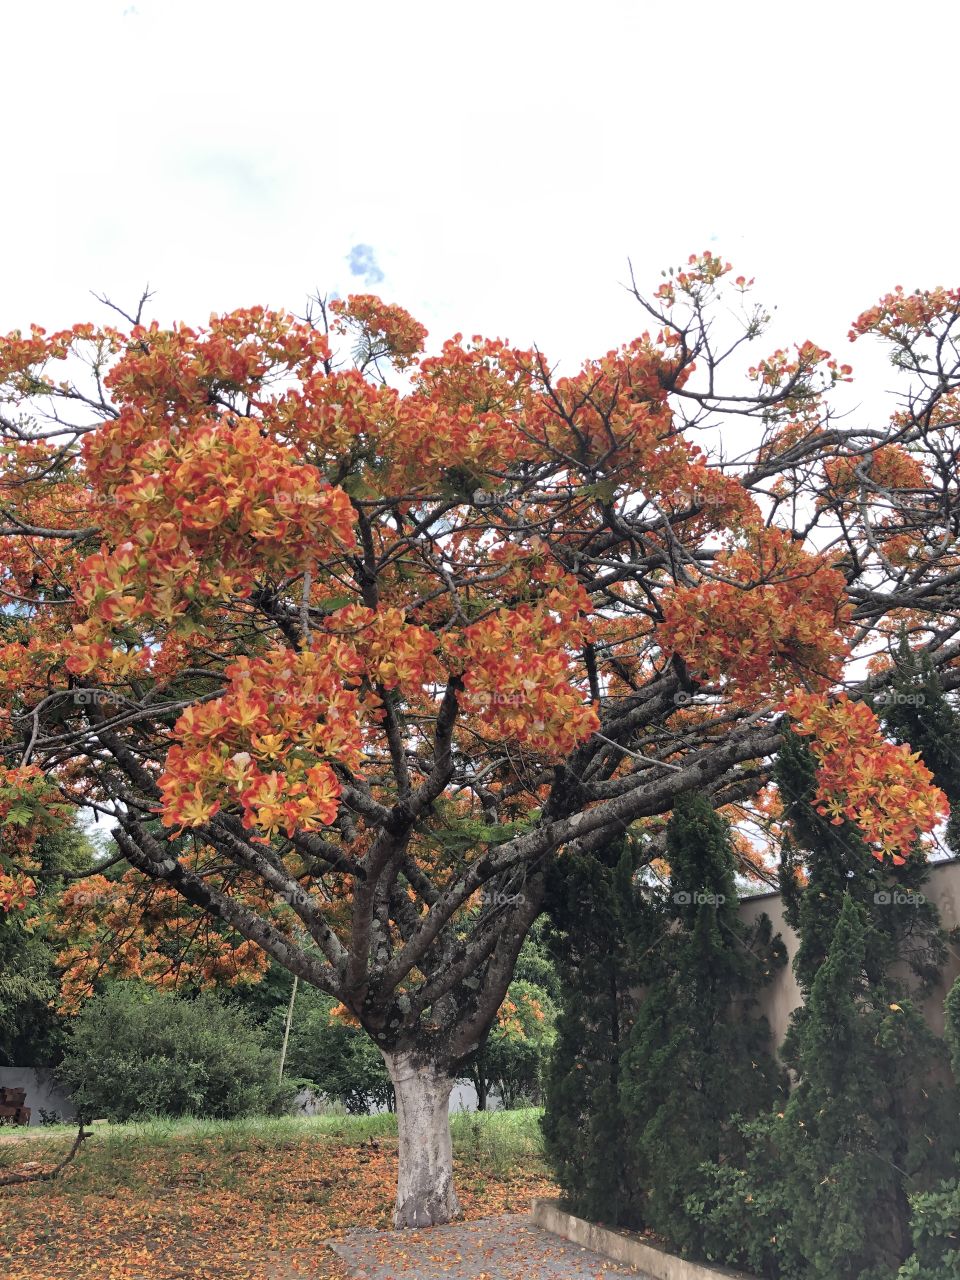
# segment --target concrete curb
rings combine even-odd
[[[537,1225],[564,1238],[619,1262],[636,1268],[654,1280],[756,1280],[753,1276],[743,1272],[687,1260],[623,1232],[583,1220],[565,1211],[557,1199],[535,1198],[531,1205],[531,1217]]]

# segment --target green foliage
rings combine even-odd
[[[620,1094],[634,1197],[638,1203],[634,1225],[651,1227],[685,1253],[702,1249],[701,1229],[686,1207],[686,1198],[696,1190],[699,1167],[706,1161],[718,1161],[739,1150],[741,1140],[732,1116],[758,1114],[784,1093],[785,1084],[771,1054],[769,1026],[756,1010],[756,994],[786,960],[782,944],[773,942],[767,917],[751,928],[740,921],[729,828],[704,798],[691,794],[678,803],[669,822],[666,857],[671,869],[671,891],[660,906],[665,935],[653,956],[635,971],[648,987],[621,1057]]]
[[[154,1116],[194,1115],[225,1118],[280,1110],[289,1100],[288,1091],[277,1087],[277,1055],[264,1047],[262,1032],[246,1012],[222,1003],[210,993],[193,1000],[159,992],[140,983],[118,982],[86,1004],[72,1025],[59,1075],[72,1092],[78,1110],[90,1118],[99,1116],[118,1121]]]
[[[535,925],[521,947],[512,981],[499,1016],[482,1047],[464,1066],[477,1092],[479,1109],[485,1109],[490,1091],[495,1090],[504,1108],[512,1109],[539,1102],[543,1091],[545,1074],[554,1040],[560,982],[545,940],[544,922],[541,918]]]
[[[690,1207],[704,1226],[704,1248],[719,1261],[744,1265],[764,1275],[792,1280],[859,1280],[892,1276],[910,1249],[908,1191],[927,1184],[951,1148],[951,1100],[930,1084],[929,1071],[938,1060],[938,1044],[910,1000],[887,1003],[885,987],[876,988],[866,975],[865,959],[870,931],[866,910],[849,894],[844,896],[828,955],[814,980],[796,1042],[799,1079],[785,1108],[752,1128],[741,1128],[746,1154],[732,1166],[715,1163],[704,1171],[706,1192]]]
[[[540,1125],[540,1112],[532,1108],[490,1112],[455,1112],[450,1119],[452,1141],[457,1158],[488,1170],[494,1176],[500,1177],[540,1169],[543,1165],[543,1138]]]
[[[93,864],[95,849],[88,836],[77,827],[68,827],[40,837],[32,855],[41,865],[32,875],[37,885],[37,896],[23,913],[0,914],[0,1061],[18,1065],[49,1066],[59,1059],[63,1041],[63,1022],[52,1010],[58,989],[55,961],[56,949],[48,939],[42,917],[42,909],[47,899],[58,892],[66,876],[88,870]]]
[[[752,1273],[784,1280],[806,1280],[802,1262],[792,1244],[791,1207],[786,1201],[781,1180],[776,1175],[778,1142],[785,1114],[769,1112],[752,1121],[737,1122],[743,1150],[740,1160],[704,1164],[698,1172],[695,1190],[687,1196],[686,1211],[700,1225],[702,1254],[709,1261],[742,1266]]]
[[[611,849],[605,858],[570,858],[550,901],[555,927],[554,949],[565,989],[543,1120],[548,1154],[572,1207],[583,1215],[634,1227],[651,1226],[685,1252],[700,1248],[701,1227],[685,1206],[703,1163],[742,1145],[733,1113],[753,1114],[771,1104],[783,1085],[769,1049],[769,1029],[754,1007],[756,992],[785,960],[782,945],[773,942],[766,917],[751,929],[740,921],[729,830],[704,799],[690,795],[679,802],[669,823],[667,857],[671,867],[670,893],[640,885],[629,853]]]
[[[790,1236],[794,1249],[807,1260],[810,1280],[856,1280],[871,1268],[895,1265],[905,1255],[905,1195],[900,1172],[906,1156],[905,1132],[895,1123],[899,1089],[909,1078],[913,1065],[913,1045],[924,1024],[911,1007],[883,1010],[869,1000],[864,968],[868,927],[865,913],[848,894],[843,901],[830,951],[814,982],[807,1006],[808,1016],[799,1045],[800,1079],[786,1109],[778,1151],[786,1203],[792,1206]]]
[[[905,1263],[898,1274],[898,1280],[960,1280],[960,1177],[942,1181],[935,1189],[911,1195],[911,1230],[915,1252]],[[954,1075],[960,1086],[960,979],[956,979],[946,1000],[946,1039],[950,1052]]]
[[[875,706],[885,730],[896,742],[907,743],[918,752],[933,775],[933,782],[944,791],[951,805],[951,814],[946,833],[947,842],[954,853],[960,853],[960,715],[947,696],[927,654],[918,655],[911,650],[904,634],[896,656],[895,675],[889,690],[875,700]]]
[[[930,870],[920,849],[898,869],[879,864],[852,823],[834,825],[815,808],[816,763],[805,741],[788,733],[775,771],[789,825],[781,875],[787,918],[801,936],[794,968],[807,1001],[794,1015],[782,1053],[799,1077],[787,1107],[741,1129],[745,1149],[739,1159],[707,1165],[704,1186],[689,1205],[704,1227],[704,1248],[712,1258],[786,1280],[890,1280],[910,1249],[910,1195],[916,1206],[939,1178],[950,1173],[957,1139],[957,1094],[944,1083],[947,1047],[932,1034],[911,999],[929,991],[941,971],[946,945],[935,907],[922,894]],[[952,746],[959,719],[934,678],[901,653],[894,690],[877,706],[889,734],[922,749],[945,791],[958,790]]]
[[[911,1228],[916,1251],[899,1270],[897,1280],[960,1280],[960,1180],[943,1181],[937,1189],[911,1196]]]
[[[947,996],[945,1003],[945,1036],[951,1057],[952,1068],[958,1084],[960,1086],[960,977],[958,977]]]
[[[538,1102],[542,1091],[544,1073],[555,1036],[556,1009],[546,990],[538,984],[516,978],[509,987],[501,1013],[468,1071],[482,1103],[491,1087],[495,1089],[505,1109],[513,1109]]]
[[[633,884],[633,861],[629,849],[611,848],[595,854],[565,854],[552,871],[547,900],[551,923],[548,942],[561,983],[561,1006],[554,1049],[546,1081],[543,1126],[547,1156],[568,1202],[583,1216],[605,1222],[621,1222],[630,1216],[631,1190],[626,1177],[627,1162],[621,1113],[619,1077],[623,1037],[634,1018],[637,998],[630,959],[630,941],[646,935],[652,942],[655,925],[653,914]]]
[[[373,1041],[360,1027],[330,1015],[337,1001],[315,988],[300,983],[294,1007],[285,1068],[290,1076],[308,1080],[328,1099],[341,1103],[352,1114],[364,1114],[372,1107],[393,1108],[393,1091],[383,1058]],[[279,984],[275,1001],[265,1022],[268,1042],[279,1055],[289,998],[289,982]]]
[[[945,1083],[948,1046],[933,1035],[914,1002],[934,988],[947,952],[938,913],[922,892],[930,869],[919,848],[899,868],[879,863],[853,823],[834,824],[815,807],[816,761],[803,738],[787,733],[775,771],[788,822],[780,878],[788,920],[800,936],[794,969],[806,1002],[793,1016],[783,1055],[797,1077],[789,1100],[772,1100],[779,1085],[772,1064],[754,1066],[763,1050],[762,1024],[752,1019],[753,995],[776,963],[768,923],[751,937],[742,935],[722,825],[701,799],[679,804],[669,827],[673,896],[638,905],[634,888],[618,898],[613,874],[586,876],[587,895],[606,894],[590,962],[614,967],[618,992],[647,988],[638,1010],[625,995],[612,1018],[610,997],[591,970],[579,987],[600,992],[596,1013],[571,1019],[565,999],[545,1122],[550,1156],[569,1198],[588,1216],[653,1227],[679,1248],[777,1280],[894,1280],[958,1280],[956,1152],[959,1146],[957,1091]],[[932,672],[902,649],[893,688],[877,706],[888,734],[918,749],[960,814],[960,717]],[[960,981],[947,999],[947,1041],[960,1074]],[[647,911],[664,922],[658,942],[640,950],[630,924]],[[582,962],[567,938],[573,993]],[[590,917],[579,904],[565,924],[576,938],[575,915]]]

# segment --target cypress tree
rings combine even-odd
[[[933,1038],[919,1012],[907,998],[888,1003],[866,974],[867,954],[873,932],[865,909],[848,893],[843,897],[828,955],[813,982],[797,1048],[798,1081],[783,1116],[775,1142],[784,1205],[790,1209],[790,1249],[806,1262],[808,1280],[860,1280],[891,1276],[909,1251],[907,1192],[910,1174],[924,1154],[912,1143],[908,1118],[921,1107],[923,1091],[917,1065],[928,1055]]]
[[[772,1105],[784,1086],[770,1050],[769,1026],[756,1010],[756,993],[785,960],[782,944],[773,941],[767,917],[751,928],[740,920],[729,827],[703,796],[689,795],[678,801],[668,826],[667,847],[671,888],[664,905],[666,935],[651,962],[635,966],[648,987],[626,1044],[621,1066],[621,1101],[637,1215],[633,1225],[650,1226],[684,1252],[701,1250],[701,1229],[686,1208],[687,1197],[696,1192],[702,1162],[730,1157],[739,1140],[734,1115],[752,1116]]]
[[[781,852],[781,888],[787,921],[800,938],[792,966],[806,1001],[827,954],[844,900],[849,897],[864,909],[864,968],[871,985],[888,992],[890,1002],[905,994],[904,984],[893,981],[892,970],[898,962],[907,969],[918,992],[928,991],[938,978],[946,956],[946,944],[935,905],[922,894],[930,869],[923,850],[914,850],[899,868],[878,862],[854,823],[848,821],[835,825],[817,810],[814,800],[816,789],[816,760],[803,737],[787,732],[775,769],[775,778],[782,797],[787,828]],[[797,1038],[809,1008],[807,1002],[795,1012],[781,1053],[788,1065],[797,1069]]]
[[[956,1102],[944,1090],[930,1087],[930,1063],[944,1064],[942,1048],[909,998],[893,1000],[870,980],[866,966],[872,931],[866,908],[847,893],[840,902],[834,933],[810,990],[805,1013],[795,1038],[797,1080],[786,1107],[742,1128],[745,1148],[740,1158],[704,1167],[704,1188],[692,1199],[691,1210],[704,1228],[707,1254],[720,1261],[747,1266],[772,1280],[891,1280],[911,1248],[908,1195],[927,1209],[947,1203],[950,1197],[921,1194],[949,1169],[955,1134]],[[934,1280],[933,1274],[905,1272],[901,1280],[914,1275]]]
[[[946,842],[954,854],[960,853],[960,714],[950,700],[927,654],[918,654],[909,647],[906,636],[902,634],[895,662],[895,673],[889,689],[874,699],[874,706],[886,731],[896,742],[909,744],[919,754],[933,775],[933,781],[946,795],[951,806],[951,816],[946,829]]]
[[[635,1015],[636,985],[627,940],[653,928],[652,914],[633,884],[633,859],[627,847],[616,846],[595,854],[565,855],[552,870],[546,899],[549,916],[548,944],[561,984],[561,1005],[552,1057],[545,1081],[543,1128],[547,1157],[571,1210],[585,1217],[607,1223],[623,1223],[631,1218],[631,1189],[626,1180],[627,1165],[619,1091],[621,1042]]]
[[[947,950],[936,907],[922,893],[930,870],[923,850],[914,851],[901,868],[880,864],[853,822],[834,825],[815,809],[816,762],[805,740],[788,732],[775,770],[787,821],[780,876],[787,919],[800,936],[793,967],[806,1002],[794,1013],[782,1054],[798,1080],[787,1108],[743,1129],[743,1158],[713,1163],[693,1207],[713,1257],[749,1265],[767,1275],[815,1280],[889,1278],[910,1247],[908,1196],[920,1196],[949,1171],[957,1140],[957,1095],[946,1082],[946,1046],[932,1034],[912,1000],[928,993],[939,974]],[[935,753],[956,729],[956,714],[930,674],[903,661],[895,679],[898,694],[881,704],[890,736],[917,735],[934,762],[940,784],[950,784],[951,748]],[[922,740],[918,725],[928,711],[935,730]]]

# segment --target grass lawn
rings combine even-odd
[[[339,1280],[347,1274],[322,1242],[352,1227],[388,1227],[391,1218],[396,1172],[396,1121],[392,1115],[259,1119],[226,1122],[166,1121],[99,1127],[74,1162],[55,1182],[0,1188],[0,1275],[6,1280]],[[531,1196],[554,1193],[542,1157],[537,1110],[453,1116],[458,1190],[466,1218],[507,1211],[525,1211]],[[22,1169],[28,1161],[48,1168],[68,1149],[76,1130],[1,1131],[0,1170]]]

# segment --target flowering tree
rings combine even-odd
[[[879,334],[909,376],[910,388],[889,421],[864,425],[831,415],[830,390],[851,372],[809,341],[740,368],[743,343],[759,339],[766,317],[725,263],[705,253],[640,302],[648,331],[562,378],[540,352],[458,335],[425,357],[425,331],[406,312],[366,295],[318,308],[304,320],[256,308],[213,317],[206,329],[163,328],[129,315],[122,326],[11,334],[0,341],[0,748],[0,907],[16,911],[31,893],[31,841],[73,805],[109,814],[127,873],[78,881],[64,897],[66,997],[80,997],[103,966],[166,983],[185,973],[207,983],[248,979],[273,959],[342,1003],[382,1050],[396,1092],[400,1127],[399,1224],[441,1222],[457,1212],[446,1111],[452,1075],[482,1043],[504,997],[523,938],[540,909],[547,861],[569,849],[591,850],[628,830],[656,857],[659,834],[677,796],[695,789],[739,822],[777,823],[768,777],[786,720],[812,739],[823,811],[857,822],[880,860],[897,860],[945,817],[945,800],[908,746],[890,746],[862,697],[889,680],[889,651],[904,630],[952,688],[960,681],[957,443],[960,390],[956,292],[893,293],[857,320],[853,336]],[[721,344],[715,318],[734,307],[743,328]],[[353,366],[334,358],[351,341]]]

